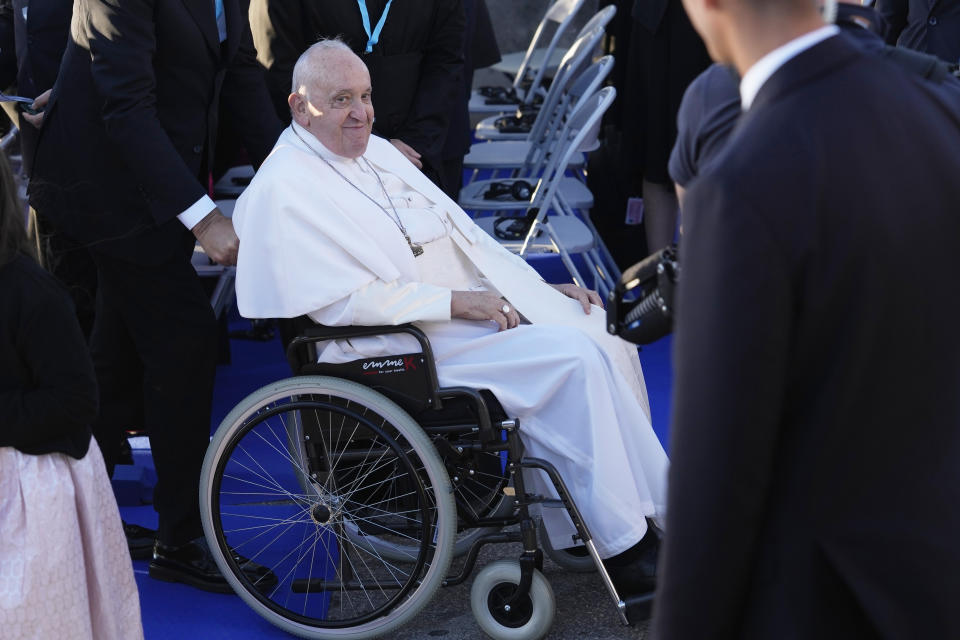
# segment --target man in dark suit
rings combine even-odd
[[[52,88],[57,76],[62,55],[67,43],[73,4],[72,0],[1,0],[0,5],[0,87],[5,88],[15,84],[18,95],[35,98]],[[38,133],[34,127],[23,125],[31,119],[20,112],[15,120],[21,131],[21,145],[24,167],[30,167]]]
[[[267,79],[278,113],[289,122],[287,97],[290,93],[293,66],[302,52],[321,38],[341,37],[364,61],[370,72],[377,110],[373,133],[388,139],[435,183],[442,187],[443,147],[448,133],[451,108],[464,100],[461,92],[465,15],[461,0],[353,0],[338,2],[318,2],[314,0],[251,0],[251,25],[260,61],[267,70]]]
[[[98,268],[97,312],[91,345],[100,388],[101,417],[94,430],[109,466],[116,460],[120,431],[129,424],[143,424],[149,433],[158,480],[154,503],[159,515],[158,539],[150,569],[152,576],[218,591],[230,591],[204,546],[198,503],[199,474],[209,435],[212,391],[216,357],[216,324],[209,301],[190,261],[197,240],[211,258],[224,265],[236,262],[237,240],[231,225],[206,195],[218,103],[228,104],[241,127],[247,151],[258,165],[270,150],[281,128],[272,110],[254,52],[243,0],[76,0],[69,42],[45,117],[30,187],[31,201],[63,231],[90,248]]]
[[[960,422],[960,348],[957,340],[960,216],[960,114],[952,94],[836,35],[809,0],[684,0],[690,16],[716,61],[732,64],[742,76],[740,91],[745,112],[726,147],[686,193],[675,357],[676,379],[666,536],[653,633],[660,640],[700,638],[960,638],[955,602],[960,586]]]
[[[877,9],[888,23],[887,42],[934,55],[954,64],[960,61],[960,0],[877,0]]]
[[[24,97],[36,98],[34,106],[41,109],[45,106],[58,73],[60,62],[68,40],[73,0],[0,0],[0,88]],[[35,236],[40,261],[70,292],[82,330],[87,337],[91,333],[95,306],[96,268],[87,250],[54,229],[48,219],[31,209],[30,224],[31,236]],[[19,130],[19,142],[24,173],[28,178],[39,133],[36,125],[43,116],[24,113],[22,103],[7,102],[2,105]]]

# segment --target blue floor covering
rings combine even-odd
[[[147,575],[147,561],[134,561],[134,571],[139,590],[144,631],[147,640],[247,640],[291,637],[260,618],[236,596],[208,593],[185,586],[154,580]],[[261,386],[288,376],[289,371],[278,338],[268,342],[231,340],[231,364],[218,367],[214,398],[211,432],[238,402]],[[665,446],[670,415],[670,398],[672,382],[671,353],[672,340],[670,336],[641,349],[640,355],[651,405],[654,429]],[[126,482],[116,483],[121,515],[125,521],[151,527],[156,527],[157,517],[151,505],[142,503],[149,500],[150,489],[141,485],[153,478],[149,454],[135,454],[135,467],[118,467],[118,473]],[[549,282],[562,282],[565,274],[558,260],[536,260],[535,265]],[[244,328],[250,326],[233,313],[231,328]]]

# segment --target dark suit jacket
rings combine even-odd
[[[764,85],[724,150],[687,192],[675,351],[675,382],[666,538],[654,625],[658,639],[960,638],[960,621],[955,614],[960,575],[960,342],[957,338],[960,218],[960,113],[955,96],[895,64],[865,52],[840,37],[832,37],[787,62]]]
[[[450,104],[463,99],[460,95],[465,19],[461,0],[394,0],[376,46],[371,54],[364,54],[367,39],[356,0],[321,1],[311,0],[251,0],[251,26],[256,36],[259,58],[268,72],[268,80],[278,111],[287,114],[286,97],[290,91],[293,66],[300,54],[319,39],[340,36],[366,63],[371,75],[376,116],[374,132],[383,137],[401,139],[418,151],[432,168],[440,167],[441,153],[448,130]],[[372,29],[376,25],[386,4],[386,0],[366,0]]]
[[[957,63],[960,58],[960,3],[953,0],[877,0],[877,9],[889,24],[887,42],[932,54],[952,63]]]
[[[99,248],[137,261],[152,262],[165,258],[172,240],[182,238],[184,226],[175,218],[207,192],[206,171],[213,146],[219,100],[229,107],[240,124],[246,148],[256,165],[271,149],[281,128],[272,110],[252,45],[245,0],[224,0],[227,39],[220,44],[212,0],[76,0],[71,36],[43,128],[30,187],[31,202],[54,220],[58,228],[81,242],[96,243]]]
[[[68,39],[72,12],[73,0],[5,0],[0,3],[0,88],[15,86],[18,95],[32,98],[53,87]],[[17,116],[16,121],[21,131],[21,145],[24,167],[30,167],[39,131]]]

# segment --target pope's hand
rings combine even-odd
[[[219,209],[215,209],[193,228],[192,231],[205,252],[214,262],[226,266],[236,265],[239,241],[234,229],[231,220],[222,215]]]
[[[422,169],[423,165],[420,159],[421,158],[421,154],[400,139],[390,139],[390,142],[413,164],[419,169]]]
[[[501,331],[514,328],[520,323],[519,314],[510,304],[501,297],[489,292],[453,291],[451,298],[451,317],[473,320],[490,320],[497,323]]]
[[[591,314],[591,303],[602,308],[604,306],[601,298],[597,292],[583,288],[571,283],[559,284],[550,285],[565,295],[580,302],[583,309],[586,314]]]

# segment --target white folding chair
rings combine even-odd
[[[479,171],[486,169],[492,170],[495,178],[500,171],[508,171],[515,175],[524,175],[533,167],[539,166],[545,154],[550,153],[550,148],[562,127],[563,114],[562,99],[567,93],[566,89],[580,76],[603,37],[603,29],[597,28],[580,37],[567,52],[554,81],[554,85],[542,110],[546,117],[539,120],[525,139],[481,142],[472,145],[464,158],[464,168],[472,171],[470,182],[476,181]],[[573,155],[570,160],[572,168],[583,167],[583,156]]]
[[[537,119],[545,117],[552,117],[550,110],[551,95],[561,88],[557,86],[561,81],[562,68],[558,67],[558,73],[546,94],[543,105],[539,106],[525,105],[518,107],[514,114],[499,114],[491,116],[480,121],[475,128],[474,135],[478,140],[522,140],[537,126]],[[617,10],[615,5],[608,5],[592,17],[579,32],[575,42],[596,29],[603,30],[615,15]]]
[[[573,155],[583,153],[583,149],[597,136],[602,117],[615,98],[616,90],[612,87],[605,87],[583,102],[571,115],[562,135],[562,141],[535,185],[529,202],[515,204],[514,208],[527,211],[526,217],[489,216],[476,219],[477,224],[505,246],[522,256],[532,253],[548,252],[558,254],[574,281],[579,285],[595,288],[605,297],[615,285],[620,274],[592,225],[564,203],[560,195],[560,188],[567,164]],[[513,238],[501,238],[512,224],[527,229],[526,233]],[[573,260],[572,255],[579,255],[590,278],[585,278]]]
[[[577,105],[576,101],[598,90],[614,66],[614,56],[606,55],[591,64],[581,71],[579,76],[556,91],[560,97],[552,109],[543,109],[535,113],[535,118],[527,131],[519,132],[504,132],[501,122],[513,123],[519,120],[517,115],[508,115],[494,116],[481,121],[475,129],[475,137],[483,141],[522,140],[532,135],[543,135],[540,132],[554,127],[557,121],[562,122]],[[552,86],[545,106],[550,106],[554,91]]]
[[[525,53],[517,52],[504,55],[500,63],[492,67],[514,78],[505,100],[483,95],[481,90],[472,92],[468,108],[474,113],[496,113],[514,110],[519,104],[532,104],[535,96],[539,94],[546,72],[551,69],[556,69],[563,55],[563,51],[557,51],[557,44],[586,0],[555,0],[541,20]],[[556,25],[552,38],[546,48],[540,48],[552,23]]]
[[[459,196],[459,202],[463,209],[477,211],[492,210],[504,210],[516,208],[516,201],[511,202],[512,197],[526,198],[523,188],[508,191],[500,187],[519,181],[527,182],[542,174],[551,153],[543,154],[539,157],[540,162],[517,170],[511,179],[472,180],[462,189]],[[608,55],[587,67],[571,85],[558,108],[562,113],[561,126],[568,120],[569,116],[596,93],[612,69],[614,62],[613,57]],[[566,204],[573,209],[587,210],[593,207],[594,201],[593,195],[581,179],[570,176],[563,176],[560,187],[560,193]],[[584,140],[585,150],[592,150],[597,144],[596,139]],[[562,133],[552,142],[563,138]]]

